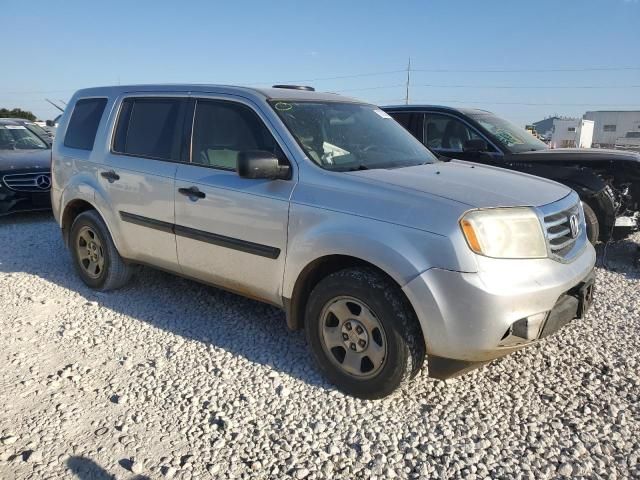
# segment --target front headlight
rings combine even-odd
[[[460,220],[460,225],[467,242],[472,251],[478,254],[490,257],[499,258],[521,259],[528,258],[543,258],[547,256],[547,247],[543,231],[538,217],[532,208],[523,207],[515,208],[498,208],[468,211]]]

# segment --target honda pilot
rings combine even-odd
[[[309,87],[279,86],[265,89],[204,85],[152,85],[93,88],[77,91],[61,119],[52,151],[52,205],[78,276],[91,288],[108,291],[126,285],[136,264],[148,265],[284,308],[290,329],[304,329],[313,359],[329,381],[348,394],[366,398],[385,397],[412,379],[426,362],[430,376],[448,378],[543,339],[584,314],[592,299],[595,251],[587,240],[584,214],[578,194],[559,183],[503,169],[455,160],[442,162],[392,118],[376,106],[334,94],[318,93]]]

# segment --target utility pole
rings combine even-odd
[[[406,91],[405,100],[405,104],[408,105],[409,103],[409,96],[410,78],[411,64],[411,60],[409,56],[409,59],[407,69]]]

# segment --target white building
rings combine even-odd
[[[594,122],[590,120],[559,118],[554,118],[551,129],[551,137],[549,143],[550,148],[571,148],[575,147],[582,148],[591,148],[594,128]]]
[[[605,148],[611,148],[620,143],[619,139],[626,137],[634,138],[636,134],[628,135],[629,132],[640,132],[640,111],[589,111],[584,114],[583,118],[594,122],[593,144]]]

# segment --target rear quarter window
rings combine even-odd
[[[64,144],[66,147],[85,150],[92,150],[94,145],[97,130],[107,102],[107,98],[92,98],[90,99],[82,99],[77,101],[73,110],[65,136]]]

